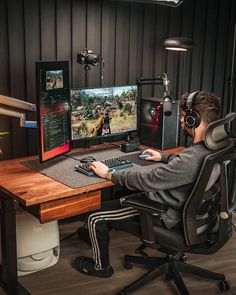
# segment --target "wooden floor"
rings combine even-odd
[[[114,295],[126,285],[130,283],[147,271],[139,266],[134,266],[132,270],[125,269],[122,265],[122,258],[124,254],[133,254],[133,251],[140,243],[138,239],[125,233],[115,231],[111,233],[111,248],[110,252],[111,260],[111,264],[115,271],[114,275],[110,278],[106,279],[92,277],[81,274],[72,268],[71,264],[74,258],[79,255],[91,256],[91,249],[83,242],[79,240],[74,236],[67,240],[61,243],[61,252],[59,260],[57,264],[49,268],[30,275],[20,277],[20,281],[29,292],[34,295]],[[213,256],[208,256],[188,255],[188,262],[210,270],[224,273],[231,284],[231,289],[223,294],[232,295],[236,295],[236,233],[234,232],[230,241],[223,249]],[[183,277],[191,295],[205,294],[206,295],[221,294],[215,282],[192,276],[184,275]],[[137,295],[157,295],[178,294],[173,284],[160,277],[158,279],[134,293]],[[79,223],[75,222],[73,223],[60,225],[60,232],[61,238],[75,231],[78,227]],[[160,255],[164,255],[157,252],[151,252]],[[0,295],[5,294],[0,290]]]

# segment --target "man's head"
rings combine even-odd
[[[204,125],[205,127],[210,123],[215,120],[219,119],[220,115],[221,106],[220,102],[220,98],[214,94],[210,92],[204,91],[198,91],[200,92],[189,93],[185,93],[181,98],[179,108],[180,106],[181,122],[181,126],[188,135],[192,135],[192,130],[194,130],[200,125]]]

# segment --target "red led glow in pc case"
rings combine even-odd
[[[172,112],[170,116],[164,115],[163,110],[162,98],[141,98],[140,119],[140,138],[141,144],[156,148],[161,149],[161,150],[175,147],[178,145],[179,123],[178,116],[178,100],[172,105]]]

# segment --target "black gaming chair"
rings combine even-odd
[[[173,280],[181,295],[188,295],[189,293],[185,284],[180,275],[181,272],[188,273],[218,281],[218,286],[221,291],[229,290],[230,286],[224,275],[212,272],[187,263],[185,253],[192,253],[209,255],[214,253],[221,249],[230,238],[232,234],[232,212],[235,207],[235,184],[229,181],[235,173],[236,145],[236,141],[228,136],[228,124],[236,117],[236,113],[230,113],[225,118],[211,123],[207,129],[205,137],[205,144],[212,150],[212,154],[208,155],[204,161],[193,189],[183,209],[183,219],[182,226],[171,229],[170,230],[155,223],[155,217],[152,213],[161,213],[168,208],[163,208],[163,204],[160,204],[151,200],[135,196],[128,196],[123,202],[124,206],[133,207],[139,210],[142,230],[142,240],[143,244],[138,250],[140,256],[132,256],[126,255],[124,258],[124,266],[131,269],[134,263],[144,264],[152,270],[119,292],[119,295],[124,295],[130,293],[158,277],[163,275],[169,280]],[[142,250],[146,247],[151,247],[167,254],[167,257],[150,257]]]

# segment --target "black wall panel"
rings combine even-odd
[[[102,3],[101,27],[102,25],[101,32],[101,49],[100,53],[104,60],[104,63],[102,63],[100,68],[102,77],[101,82],[101,86],[111,85],[115,85],[115,70],[116,36],[116,7],[115,3],[104,0]]]
[[[85,87],[85,81],[84,68],[80,65],[77,62],[77,53],[85,48],[86,48],[86,35],[87,37],[86,30],[87,9],[87,5],[85,0],[78,1],[76,0],[72,0],[72,21],[71,19],[72,27],[72,38],[71,49],[72,53],[71,62],[71,88],[75,88],[79,86],[81,87]]]
[[[130,5],[126,3],[122,3],[119,5],[117,5],[116,10],[116,31],[115,35],[116,39],[115,44],[116,44],[115,51],[115,84],[118,85],[122,85],[126,84],[128,80],[129,62],[129,53],[130,45],[129,41],[130,25]]]
[[[101,32],[101,1],[95,0],[90,0],[92,1],[87,1],[87,41],[86,48],[91,49],[97,54],[101,53],[100,52]],[[98,66],[86,72],[87,76],[86,78],[87,78],[86,86],[92,87],[96,87],[100,85],[100,69]]]
[[[143,30],[144,32],[143,23],[143,10],[141,6],[139,5],[132,5],[130,8],[130,24],[129,45],[129,59],[128,61],[129,65],[129,69],[128,73],[129,77],[128,80],[129,84],[135,84],[136,82],[137,77],[141,77],[142,73],[142,65],[143,43]]]
[[[0,3],[0,45],[1,43],[0,50],[0,94],[10,95],[10,82],[9,75],[10,77],[9,68],[9,57],[8,34],[8,19],[6,11],[7,11],[7,0],[1,0]],[[0,155],[1,158],[12,158],[12,138],[9,134],[3,138],[5,139],[0,139],[0,149],[3,151],[4,155]],[[0,115],[0,131],[11,131],[11,119]]]
[[[156,25],[157,7],[154,5],[145,5],[144,8],[144,23],[143,42],[143,46],[142,67],[143,67],[142,72],[142,77],[145,78],[151,78],[155,76],[155,50],[154,50],[156,46]],[[154,91],[154,87],[143,87],[143,96],[148,97],[154,96],[153,95]]]
[[[56,18],[56,4],[55,0],[41,0],[40,3],[41,8],[40,12],[41,12],[40,18],[41,28],[40,32],[41,40],[41,58],[43,61],[47,61],[54,60],[57,58],[57,50],[56,52],[57,41]],[[40,0],[36,0],[35,2],[36,2]]]
[[[24,100],[25,100],[31,103],[35,103],[35,98],[36,94],[35,89],[35,82],[36,76],[35,65],[35,61],[40,60],[40,29],[39,2],[37,1],[25,0],[24,11],[25,19],[24,17],[25,35],[25,66],[26,88],[26,94]],[[36,130],[29,130],[27,133],[27,140],[28,154],[31,155],[35,154],[37,145],[37,134]],[[36,114],[27,116],[29,120],[36,120]]]
[[[22,0],[16,1],[11,0],[7,1],[8,9],[9,51],[10,87],[10,96],[17,97],[23,100],[26,100],[26,71],[25,64],[26,60],[25,51],[25,36],[24,13],[24,1]],[[25,155],[28,151],[27,131],[19,127],[19,119],[12,119],[12,127],[11,131],[12,137],[12,157],[20,157]]]
[[[165,72],[170,80],[171,93],[177,98],[184,92],[199,89],[205,89],[213,91],[223,99],[223,115],[230,111],[236,111],[235,94],[235,35],[236,4],[234,0],[185,0],[183,5],[176,8],[172,8],[160,5],[136,3],[123,3],[118,1],[96,0],[0,0],[0,94],[14,97],[35,103],[35,61],[40,60],[46,61],[55,60],[70,60],[70,79],[72,88],[106,86],[128,84],[134,84],[137,77],[154,78]],[[18,120],[0,116],[0,131],[10,131],[10,135],[0,141],[3,154],[0,159],[36,154],[37,150],[36,130],[24,130],[20,128]],[[163,50],[162,45],[165,38],[179,36],[191,37],[195,42],[196,46],[185,54]],[[90,71],[85,71],[84,66],[77,64],[77,53],[85,48],[91,49],[97,54],[101,54],[104,60],[104,66],[91,67]],[[153,87],[147,86],[143,92],[144,97],[162,96],[161,87],[157,86]],[[29,119],[34,119],[33,114]]]

